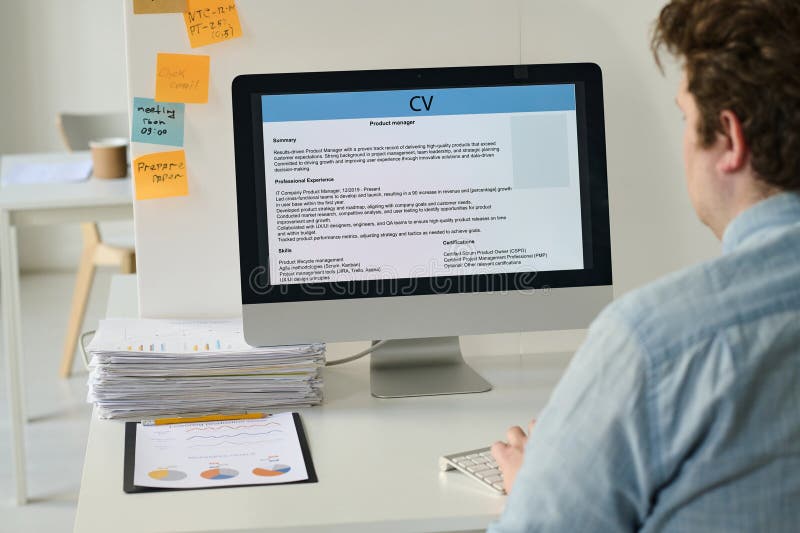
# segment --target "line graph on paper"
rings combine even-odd
[[[217,431],[223,429],[228,429],[232,430],[250,428],[267,427],[274,426],[281,427],[281,424],[274,422],[269,422],[265,423],[247,424],[233,426],[228,424],[218,425],[214,426],[198,427],[187,428],[187,433],[193,431]]]
[[[256,433],[242,432],[234,434],[205,435],[193,435],[187,438],[186,441],[191,441],[195,439],[220,439],[224,438],[233,439],[240,437],[258,436],[269,435],[276,433],[283,434],[283,430],[279,429],[275,429],[269,431]]]
[[[260,444],[277,443],[283,440],[285,433],[280,423],[272,421],[266,422],[247,423],[243,421],[239,423],[217,423],[212,425],[206,424],[198,425],[185,429],[185,439],[189,448],[199,448],[218,449],[224,446],[232,446],[237,447]]]
[[[189,446],[189,448],[218,448],[222,446],[245,446],[250,445],[270,443],[280,442],[284,439],[280,438],[273,439],[269,439],[252,441],[245,442],[229,441],[223,441],[215,443],[195,444]]]

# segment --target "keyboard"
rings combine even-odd
[[[439,460],[440,471],[457,470],[488,487],[492,490],[501,494],[505,494],[502,475],[497,464],[492,457],[489,447],[443,456]]]

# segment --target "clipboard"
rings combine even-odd
[[[185,488],[151,487],[138,486],[134,484],[137,428],[141,422],[126,422],[125,429],[124,469],[123,482],[123,492],[130,493],[194,490],[202,490],[219,488],[252,487],[271,485],[277,486],[290,484],[311,483],[317,483],[318,479],[316,473],[302,422],[299,413],[292,413],[292,415],[308,478],[304,480],[272,483],[256,484],[227,485],[216,487],[189,487]]]

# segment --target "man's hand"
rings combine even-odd
[[[503,477],[503,482],[506,493],[510,494],[512,488],[517,474],[523,462],[524,449],[529,437],[528,436],[536,423],[535,419],[528,424],[528,434],[526,434],[522,428],[518,426],[511,427],[507,433],[508,443],[500,441],[494,443],[491,448],[491,452],[495,460],[498,464]]]

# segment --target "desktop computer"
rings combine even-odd
[[[237,77],[232,84],[242,305],[246,340],[254,346],[373,339],[390,340],[373,351],[371,363],[372,393],[379,398],[488,391],[492,387],[461,359],[458,335],[584,328],[612,298],[612,281],[601,70],[595,64],[559,64],[246,75]]]

